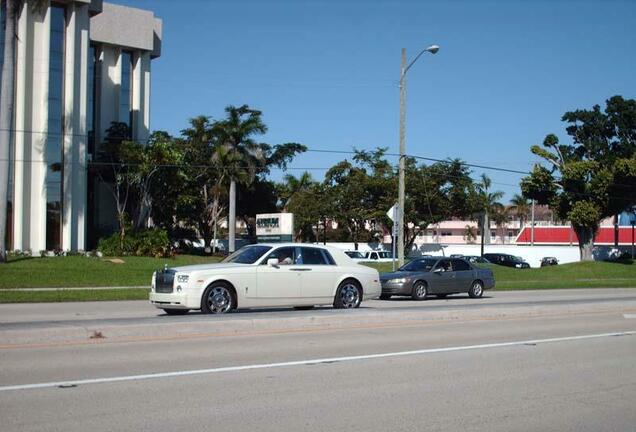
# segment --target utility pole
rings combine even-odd
[[[481,221],[480,244],[481,244],[481,255],[480,255],[483,259],[484,253],[485,233],[486,213],[484,212],[480,215]]]
[[[399,138],[399,181],[398,200],[399,216],[397,224],[397,241],[398,267],[404,266],[404,215],[405,193],[405,120],[406,86],[406,49],[402,47],[401,54],[400,93],[400,115]]]
[[[533,199],[531,203],[531,246],[534,246],[534,242],[535,236],[534,237],[535,219],[535,200]]]

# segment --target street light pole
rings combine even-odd
[[[405,193],[405,120],[406,78],[406,49],[402,47],[401,56],[400,93],[400,113],[399,146],[399,174],[398,197],[398,210],[397,237],[398,267],[404,266],[404,215]]]
[[[405,159],[406,155],[405,146],[405,122],[406,100],[406,74],[423,53],[427,52],[434,54],[438,52],[440,46],[432,45],[420,51],[416,57],[407,65],[406,54],[406,49],[402,47],[401,54],[401,69],[399,86],[400,88],[400,115],[399,138],[399,174],[398,197],[398,213],[399,213],[397,225],[397,247],[398,263],[400,267],[404,264],[404,223],[405,191]]]

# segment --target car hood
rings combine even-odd
[[[412,276],[415,272],[401,271],[398,271],[394,272],[384,273],[380,275],[381,280],[385,281],[385,280],[401,278],[408,278]]]
[[[211,263],[209,264],[189,265],[187,266],[171,267],[171,269],[180,272],[184,272],[207,271],[222,270],[234,268],[243,267],[242,268],[251,266],[251,264],[227,263]]]

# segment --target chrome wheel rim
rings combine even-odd
[[[209,310],[213,313],[224,313],[230,310],[232,303],[232,298],[229,290],[223,287],[213,287],[210,291],[206,300]]]
[[[426,287],[424,284],[420,283],[416,285],[415,290],[416,295],[418,298],[422,298],[426,296]]]
[[[360,300],[360,296],[358,288],[354,285],[349,283],[342,287],[340,292],[341,302],[344,308],[354,308],[359,304]]]
[[[482,289],[481,284],[480,284],[476,282],[476,283],[473,284],[473,292],[475,296],[480,296],[482,293]]]

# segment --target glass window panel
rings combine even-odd
[[[62,158],[63,144],[63,106],[64,66],[65,12],[64,7],[53,5],[51,9],[51,28],[49,52],[48,122],[45,151],[45,156],[47,164],[46,183],[47,204],[46,209],[46,249],[51,250],[61,248],[61,219],[62,205],[61,201],[62,193],[63,162]]]
[[[131,78],[132,80],[132,53],[126,51],[122,51],[121,56],[121,74],[120,97],[120,102],[119,121],[127,124],[128,126],[132,126],[131,121],[131,109],[132,87]]]
[[[314,248],[304,248],[300,248],[300,255],[296,257],[296,264],[315,265],[327,265],[323,255],[320,249]]]

